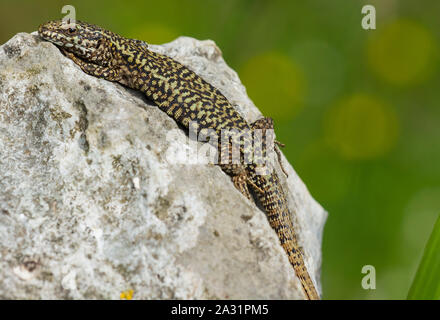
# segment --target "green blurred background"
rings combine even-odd
[[[34,31],[41,22],[62,17],[61,6],[68,4],[75,6],[78,19],[100,25],[120,34],[158,44],[170,41],[181,35],[214,40],[222,50],[226,62],[238,72],[251,98],[263,113],[274,118],[278,140],[288,145],[283,151],[313,195],[329,213],[324,235],[322,278],[325,299],[405,299],[440,207],[440,80],[439,69],[440,1],[382,0],[332,0],[284,1],[252,0],[80,1],[34,1],[0,0],[0,43],[4,43],[16,33]],[[377,30],[361,29],[361,7],[373,3],[377,12]],[[377,290],[363,290],[361,286],[363,265],[375,265],[377,278]]]

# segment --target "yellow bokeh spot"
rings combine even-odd
[[[132,290],[127,290],[129,291],[125,291],[121,292],[120,297],[121,300],[131,300],[133,296],[133,292],[135,291]]]
[[[155,44],[160,44],[172,41],[178,37],[178,33],[166,26],[161,24],[146,24],[141,26],[137,26],[130,35],[131,38],[142,40],[148,43]]]
[[[326,140],[339,154],[343,158],[350,160],[375,158],[386,154],[393,146],[397,140],[398,128],[398,121],[395,111],[386,103],[374,97],[363,94],[356,94],[342,100],[330,110],[325,119],[324,127]]]
[[[374,72],[380,77],[391,84],[399,86],[417,84],[427,79],[431,73],[435,52],[435,42],[430,32],[422,25],[409,20],[399,19],[382,28],[378,28],[372,35],[367,44],[367,56],[369,64]]]
[[[250,97],[256,105],[264,114],[273,118],[279,121],[292,119],[298,113],[302,107],[305,94],[305,79],[302,72],[289,57],[279,53],[273,52],[269,52],[252,58],[246,63],[241,70],[240,75]]]

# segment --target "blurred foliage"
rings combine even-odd
[[[78,19],[97,24],[128,37],[139,38],[151,43],[167,42],[181,35],[214,40],[222,50],[226,62],[239,73],[251,97],[263,113],[274,118],[278,140],[287,144],[284,152],[314,196],[329,213],[323,241],[323,260],[322,279],[325,298],[341,299],[392,299],[405,298],[427,240],[440,210],[440,86],[439,70],[440,2],[436,0],[413,1],[409,0],[332,0],[287,1],[273,0],[178,0],[156,1],[147,0],[123,1],[110,0],[106,1],[69,1],[75,6]],[[62,2],[54,0],[28,1],[0,0],[0,44],[19,32],[33,32],[41,22],[61,17]],[[377,30],[361,29],[361,7],[366,4],[374,4],[377,11]],[[377,289],[368,291],[361,289],[362,265],[376,266]]]

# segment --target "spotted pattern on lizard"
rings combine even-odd
[[[277,175],[273,168],[266,167],[263,175],[259,170],[266,154],[265,147],[263,152],[255,152],[252,140],[255,129],[274,129],[271,118],[263,118],[249,125],[221,92],[185,66],[167,56],[156,53],[148,49],[148,45],[140,40],[125,38],[98,26],[78,21],[72,25],[58,19],[39,26],[39,35],[44,39],[57,45],[64,54],[71,59],[86,73],[104,79],[117,82],[142,92],[162,110],[184,127],[203,134],[209,129],[213,130],[219,138],[224,131],[231,132],[230,144],[222,145],[219,150],[219,155],[229,155],[232,144],[240,147],[240,163],[219,163],[222,170],[232,177],[234,185],[247,198],[252,199],[251,192],[258,199],[265,211],[271,226],[276,232],[294,270],[301,282],[304,293],[308,299],[319,299],[319,295],[305,265],[293,226],[287,200]],[[253,163],[242,161],[252,155]]]

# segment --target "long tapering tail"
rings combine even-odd
[[[305,294],[309,300],[319,300],[320,297],[310,276],[305,265],[302,253],[301,253],[291,219],[291,214],[287,204],[287,200],[277,175],[274,171],[271,175],[260,175],[254,174],[252,178],[254,182],[263,192],[259,192],[258,190],[254,190],[267,215],[270,225],[276,232],[280,240],[282,246],[288,255],[289,261],[293,267],[302,285]]]

